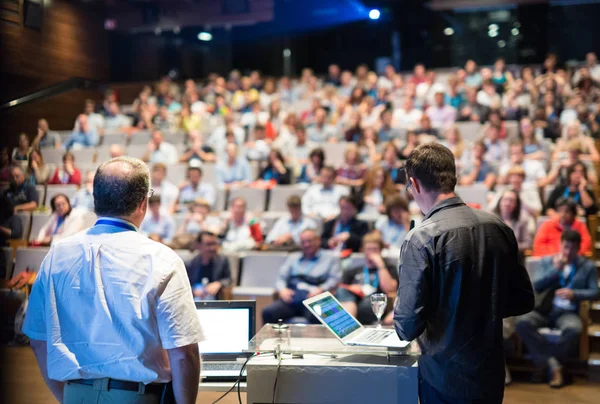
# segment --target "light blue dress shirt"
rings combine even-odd
[[[154,216],[151,213],[145,217],[140,227],[141,232],[146,235],[157,234],[161,238],[163,242],[167,244],[171,242],[174,236],[176,231],[176,227],[174,222],[172,218],[164,214],[160,213],[158,220],[155,220]]]
[[[77,131],[73,131],[71,135],[67,139],[64,145],[67,150],[71,149],[75,145],[79,145],[85,147],[93,147],[97,145],[99,140],[98,135],[96,131],[91,129],[87,132]]]
[[[233,182],[242,181],[251,182],[252,180],[250,172],[250,166],[245,158],[238,158],[233,166],[229,166],[226,162],[221,162],[217,164],[216,170],[217,184],[220,185],[228,184]]]
[[[181,189],[179,197],[179,203],[184,204],[192,202],[199,198],[206,200],[210,206],[214,205],[216,198],[216,193],[214,188],[211,184],[205,183],[200,183],[195,190],[192,185],[188,185]]]
[[[381,232],[384,243],[391,246],[400,247],[407,233],[407,229],[403,226],[390,220],[388,216],[382,216],[375,222],[375,229]]]
[[[312,219],[302,216],[299,220],[294,222],[289,214],[278,219],[269,233],[266,239],[267,243],[271,243],[278,238],[286,234],[292,234],[292,237],[295,244],[300,245],[300,233],[307,229],[317,229],[317,224]]]

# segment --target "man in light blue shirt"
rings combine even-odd
[[[97,132],[93,129],[89,127],[88,122],[88,116],[84,114],[79,114],[78,121],[79,125],[78,129],[73,131],[71,135],[69,136],[65,142],[65,148],[69,150],[74,147],[78,148],[85,147],[93,147],[97,145],[99,140]]]
[[[315,115],[315,124],[309,125],[306,129],[307,135],[310,141],[322,143],[327,141],[332,138],[337,138],[336,131],[334,127],[330,125],[326,124],[327,111],[321,107],[316,110]]]
[[[271,245],[278,246],[300,246],[300,234],[307,229],[317,229],[317,224],[311,219],[303,216],[302,211],[301,201],[300,197],[296,195],[292,195],[287,200],[287,206],[290,214],[282,217],[276,222],[271,230],[267,235],[266,242]]]
[[[238,148],[236,144],[231,143],[226,146],[226,160],[218,163],[216,169],[217,185],[222,186],[226,189],[234,187],[238,187],[246,185],[252,181],[250,167],[245,157],[238,157]]]
[[[163,133],[157,129],[152,132],[152,138],[148,145],[147,151],[142,160],[146,162],[170,164],[176,164],[179,159],[177,150],[174,145],[164,141]]]
[[[216,200],[216,193],[212,184],[205,183],[201,183],[202,175],[202,171],[200,167],[189,167],[187,172],[188,184],[187,184],[181,188],[179,196],[179,210],[184,209],[189,204],[200,198],[206,200],[211,207],[213,207]]]
[[[110,131],[114,131],[123,129],[131,126],[131,122],[129,118],[123,114],[121,114],[119,105],[115,102],[111,102],[109,106],[109,115],[107,115],[104,121],[104,126],[105,130]]]
[[[329,220],[335,217],[339,214],[339,201],[340,197],[349,193],[348,189],[334,184],[335,176],[335,169],[330,166],[325,166],[320,170],[321,184],[314,184],[309,187],[302,198],[302,209],[305,214],[311,217],[316,217]]]
[[[85,182],[80,189],[74,196],[71,202],[71,207],[91,212],[95,211],[94,210],[93,185],[95,173],[94,171],[87,171]]]
[[[160,210],[161,202],[160,196],[154,196],[149,198],[149,214],[144,219],[140,227],[140,231],[151,239],[164,244],[169,244],[172,240],[176,231],[176,227],[173,219]]]

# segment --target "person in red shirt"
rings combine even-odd
[[[62,167],[57,167],[54,173],[50,179],[48,183],[49,185],[64,184],[68,184],[81,185],[81,173],[79,169],[75,166],[75,159],[73,154],[67,151],[63,156],[63,163]]]
[[[586,224],[576,218],[577,210],[577,206],[575,202],[568,198],[561,198],[556,205],[557,216],[543,223],[538,230],[534,240],[533,251],[533,256],[545,256],[557,254],[560,250],[561,236],[562,232],[568,229],[576,231],[581,235],[580,255],[585,255],[591,253],[592,244],[590,235],[588,230]]]

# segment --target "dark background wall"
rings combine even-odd
[[[55,0],[45,3],[42,23],[39,29],[27,27],[23,24],[24,14],[23,1],[2,2],[3,12],[0,21],[0,104],[40,89],[74,77],[80,77],[107,82],[110,78],[109,38],[103,27],[103,16],[96,11],[89,10],[79,4],[65,0]],[[1,113],[0,137],[3,144],[13,144],[18,132],[27,132],[31,137],[35,135],[37,118],[46,117],[49,121],[52,128],[65,129],[72,127],[76,115],[82,108],[82,100],[87,97],[102,99],[99,91],[74,91],[49,99],[35,102],[11,109],[8,113]]]

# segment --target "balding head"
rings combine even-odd
[[[149,190],[149,171],[145,163],[138,159],[130,157],[118,157],[105,162],[98,168],[94,180],[93,191],[96,215],[103,216],[126,218],[138,226],[145,215],[147,197]]]

